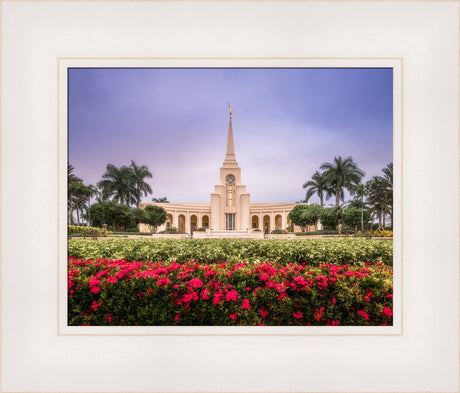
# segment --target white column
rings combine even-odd
[[[270,214],[270,228],[271,226],[270,232],[275,229],[275,215],[273,211]]]
[[[185,213],[185,231],[186,233],[190,233],[191,232],[190,223],[191,225],[190,216],[190,212],[188,211],[186,212]]]
[[[211,194],[211,213],[209,219],[210,219],[209,228],[215,230],[219,230],[220,205],[220,195],[218,194]]]
[[[197,228],[201,228],[203,226],[202,223],[202,214],[201,212],[197,214]]]
[[[172,226],[177,227],[175,228],[179,228],[178,218],[178,214],[177,211],[174,211],[173,214],[173,221],[171,225]]]
[[[287,214],[284,210],[284,212],[282,212],[282,227],[281,229],[285,230],[287,226]]]

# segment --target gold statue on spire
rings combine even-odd
[[[232,117],[232,112],[233,110],[230,104],[228,103],[229,110],[230,120]]]

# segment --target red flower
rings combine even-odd
[[[366,311],[362,310],[358,310],[357,314],[361,316],[367,321],[369,321],[370,320],[369,315]]]
[[[109,313],[106,318],[107,322],[110,322],[108,323],[112,322],[113,318],[111,314]]]
[[[209,290],[210,289],[206,288],[202,291],[201,296],[201,298],[204,300],[209,299]]]
[[[261,281],[265,281],[269,280],[270,276],[266,273],[262,273],[264,274],[261,274],[260,279]]]
[[[113,283],[115,284],[118,280],[117,277],[113,276],[109,276],[111,277],[106,278],[106,282]]]
[[[231,290],[226,293],[226,301],[236,301],[238,296],[238,294],[235,290]]]
[[[218,305],[222,299],[223,295],[223,294],[222,290],[218,290],[220,291],[215,292],[213,299],[213,303],[214,305]]]
[[[180,314],[176,314],[174,318],[176,323],[177,323],[181,316]]]
[[[95,294],[99,293],[101,289],[99,289],[101,288],[96,286],[92,288],[91,287],[90,293],[95,293]]]
[[[162,277],[164,278],[160,278],[157,282],[157,285],[160,286],[164,286],[170,283],[172,281],[167,277]]]
[[[100,284],[101,280],[97,278],[92,278],[88,281],[90,286],[91,287],[92,287],[96,286]]]
[[[303,317],[303,313],[301,312],[297,313],[293,312],[292,314],[294,318],[299,319],[301,319]]]
[[[95,311],[97,311],[97,310],[101,305],[101,304],[95,301],[93,301],[92,305],[89,307]]]
[[[366,302],[370,302],[371,298],[375,297],[373,293],[371,292],[373,291],[369,291],[366,295],[364,299],[365,299]]]
[[[261,316],[264,318],[268,317],[269,313],[263,306],[260,311]]]
[[[383,309],[381,315],[383,315],[389,318],[391,318],[393,314],[393,312],[390,308],[386,307],[383,307]]]
[[[236,320],[237,316],[237,313],[235,312],[231,314],[230,315],[230,319],[235,320]]]
[[[199,287],[203,286],[203,283],[201,279],[197,278],[194,278],[190,280],[190,285],[195,288],[199,288]]]
[[[323,307],[319,308],[321,309],[315,309],[314,317],[318,322],[322,319],[323,315],[323,311],[326,309]]]
[[[247,299],[243,299],[242,304],[243,302],[242,306],[242,310],[243,309],[251,310],[250,301]]]
[[[124,269],[120,271],[116,274],[116,276],[118,279],[122,279],[125,276],[129,274],[129,270],[125,269]]]
[[[322,290],[323,289],[327,287],[328,285],[327,278],[323,275],[319,275],[321,276],[317,276],[316,279],[318,282],[318,289]]]

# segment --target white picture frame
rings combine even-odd
[[[295,391],[299,392],[420,391],[457,392],[459,388],[458,269],[458,125],[459,119],[458,72],[459,52],[458,29],[459,1],[333,2],[306,1],[288,2],[177,2],[173,1],[115,2],[94,1],[80,2],[2,1],[2,321],[2,392],[61,391],[137,391],[141,392],[174,391]],[[237,335],[209,330],[183,332],[142,332],[74,331],[69,335],[57,311],[63,307],[59,277],[66,272],[58,268],[65,242],[65,231],[58,231],[63,200],[60,179],[65,178],[65,166],[59,164],[66,147],[60,133],[65,100],[60,100],[60,67],[75,61],[88,64],[110,61],[132,67],[145,60],[168,66],[181,63],[243,65],[271,63],[280,66],[291,62],[341,66],[390,62],[400,71],[401,83],[395,88],[396,108],[402,108],[394,130],[401,126],[401,143],[395,138],[395,164],[400,156],[402,214],[399,237],[395,235],[395,249],[400,251],[400,293],[400,324],[392,331],[325,332],[302,334],[240,331]],[[440,223],[441,230],[421,230],[427,222]],[[442,203],[431,185],[443,185]],[[32,192],[18,192],[25,181]]]

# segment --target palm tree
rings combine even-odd
[[[391,227],[393,227],[393,164],[391,161],[386,167],[382,169],[383,174],[383,179],[385,179],[386,184],[385,197],[385,201],[387,206],[387,210],[390,216],[391,223]]]
[[[130,205],[134,201],[134,196],[137,192],[133,181],[133,173],[130,167],[124,166],[118,168],[114,165],[109,163],[106,168],[106,172],[102,176],[103,180],[97,182],[97,186],[101,191],[102,200],[106,200],[111,197],[122,204]]]
[[[71,185],[70,189],[71,195],[71,199],[73,202],[77,215],[77,225],[80,225],[80,212],[82,209],[87,200],[87,187],[81,182],[76,182]]]
[[[152,201],[156,203],[169,203],[168,199],[166,198],[168,197],[162,197],[158,198],[152,198]]]
[[[387,197],[387,185],[386,180],[382,177],[378,176],[374,176],[367,182],[365,187],[368,198],[368,202],[372,207],[373,212],[378,218],[379,223],[379,227],[385,226],[385,216],[388,210]]]
[[[352,157],[343,158],[339,156],[334,158],[334,163],[323,163],[319,168],[324,171],[324,175],[328,186],[332,188],[336,198],[336,206],[340,205],[340,200],[344,200],[344,190],[348,190],[353,196],[355,187],[360,183],[365,174],[362,170],[358,168],[357,164],[353,161]]]
[[[74,222],[73,213],[73,197],[72,193],[73,185],[76,183],[81,183],[82,179],[78,178],[73,172],[75,168],[69,163],[68,164],[68,222],[71,226]]]
[[[98,196],[100,195],[100,191],[93,185],[91,184],[87,186],[86,187],[87,201],[88,205],[86,211],[87,219],[87,223],[89,227],[90,225],[90,215],[91,201],[91,197],[94,196]]]
[[[304,183],[302,187],[307,189],[305,203],[316,193],[320,199],[321,206],[324,206],[324,195],[328,199],[332,195],[331,190],[328,186],[324,173],[321,173],[317,170],[313,175],[311,180],[305,183]]]
[[[354,191],[356,195],[357,198],[360,198],[361,206],[360,205],[361,213],[361,230],[363,233],[364,229],[363,221],[364,203],[364,197],[366,194],[366,192],[364,184],[361,184],[357,185]]]
[[[147,178],[152,178],[152,174],[145,165],[138,166],[132,159],[130,167],[132,174],[134,184],[135,192],[134,199],[135,197],[137,207],[138,207],[141,199],[142,193],[146,196],[152,193],[152,189],[150,185],[144,180]]]

